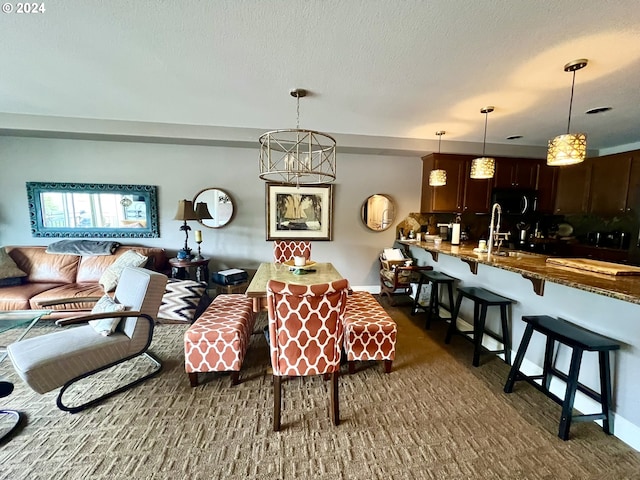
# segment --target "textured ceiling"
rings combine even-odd
[[[218,0],[214,1],[180,0],[61,0],[44,2],[46,12],[36,14],[0,13],[0,109],[2,133],[29,129],[29,119],[21,115],[53,116],[48,123],[61,125],[72,118],[264,130],[296,126],[296,102],[287,92],[298,86],[313,93],[300,101],[300,126],[330,133],[433,140],[435,130],[446,130],[443,142],[482,142],[484,124],[483,105],[496,106],[488,120],[487,143],[545,147],[548,139],[566,132],[572,75],[563,71],[565,62],[586,57],[590,65],[577,72],[571,131],[587,132],[590,149],[597,150],[640,142],[640,7],[637,0],[413,0]],[[600,115],[584,115],[588,108],[610,106],[613,110]],[[523,135],[519,140],[505,140],[509,135]]]

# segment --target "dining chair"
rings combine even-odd
[[[273,425],[274,431],[279,431],[281,424],[281,381],[283,376],[306,376],[319,375],[330,376],[330,413],[333,424],[339,425],[339,406],[338,383],[343,337],[344,315],[348,290],[348,280],[343,279],[332,282],[306,286],[302,285],[289,284],[274,280],[270,280],[267,285],[268,321],[271,364],[273,372],[274,400],[274,410]]]
[[[311,258],[311,241],[277,240],[274,243],[274,261],[278,263],[283,263],[294,258],[296,256],[303,256],[308,260]]]

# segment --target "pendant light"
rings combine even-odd
[[[446,170],[442,169],[435,169],[430,172],[429,179],[429,186],[446,186],[446,181],[447,176],[446,174]],[[434,133],[439,137],[438,148],[438,154],[440,154],[441,146],[441,140],[442,136],[447,132],[444,131],[438,131]]]
[[[264,180],[289,185],[318,184],[334,181],[336,177],[336,142],[334,138],[324,133],[299,128],[300,99],[307,95],[307,90],[301,89],[290,90],[290,95],[297,99],[297,124],[295,129],[286,129],[267,132],[259,137],[260,149],[260,178]]]
[[[579,59],[568,63],[564,67],[564,71],[573,73],[567,130],[567,133],[556,137],[548,142],[547,165],[552,166],[562,166],[575,164],[583,162],[586,157],[587,142],[585,133],[580,133],[570,134],[570,129],[571,115],[575,81],[575,72],[585,67],[588,63],[588,59]]]
[[[481,113],[485,114],[485,124],[482,157],[476,158],[472,161],[470,173],[470,178],[475,179],[486,179],[493,178],[495,169],[495,159],[490,157],[485,157],[486,139],[487,126],[488,114],[494,111],[494,106],[487,106],[480,109]]]

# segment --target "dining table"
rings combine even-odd
[[[246,296],[253,299],[253,309],[255,313],[266,309],[267,303],[267,285],[270,280],[275,280],[287,283],[307,286],[315,284],[332,282],[343,278],[331,263],[317,263],[313,262],[302,267],[298,267],[284,263],[270,263],[261,263],[245,292]]]

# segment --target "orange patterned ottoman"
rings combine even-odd
[[[252,299],[240,294],[223,294],[217,296],[214,300],[198,319],[188,329],[184,335],[185,359],[185,369],[188,374],[191,386],[198,386],[198,380],[197,373],[202,372],[209,372],[232,371],[231,378],[233,386],[238,383],[240,370],[247,350],[254,325],[255,317],[252,306]]]
[[[345,314],[344,337],[344,347],[349,365],[349,374],[354,372],[354,361],[384,360],[385,365],[385,372],[390,374],[392,363],[395,357],[395,348],[397,333],[397,325],[384,309],[369,292],[361,291],[355,291],[348,296]]]

